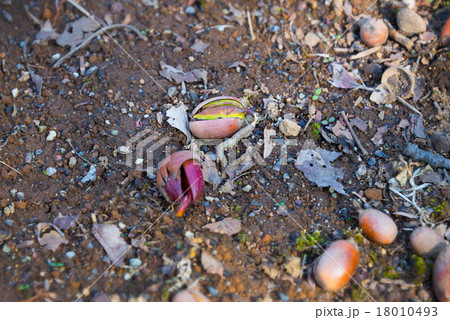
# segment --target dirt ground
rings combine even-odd
[[[335,47],[349,49],[359,37],[356,25],[330,49],[326,50],[350,25],[343,12],[339,18],[329,1],[160,1],[156,8],[150,1],[88,1],[79,1],[90,13],[103,20],[107,14],[114,24],[126,20],[149,38],[146,42],[125,28],[109,31],[118,44],[103,34],[65,60],[59,68],[52,68],[58,53],[62,56],[71,49],[57,46],[54,40],[34,42],[39,28],[24,10],[25,5],[37,19],[49,18],[57,32],[62,33],[67,23],[83,17],[82,13],[69,4],[62,4],[57,15],[54,1],[25,0],[12,2],[0,1],[0,9],[9,13],[12,23],[3,15],[0,19],[0,169],[0,301],[170,301],[176,292],[193,284],[211,301],[435,301],[431,279],[433,260],[416,256],[409,242],[410,232],[421,223],[405,216],[391,215],[399,230],[396,240],[390,245],[379,245],[365,238],[358,228],[358,208],[369,205],[392,214],[397,211],[417,214],[412,206],[390,192],[388,180],[396,176],[403,147],[410,141],[427,150],[434,148],[429,137],[436,132],[448,132],[450,52],[435,39],[421,42],[418,35],[412,37],[415,47],[409,52],[390,39],[377,53],[352,61],[348,57],[368,48],[361,44],[359,49],[335,51]],[[173,150],[183,150],[187,137],[166,122],[167,104],[182,100],[191,111],[201,101],[217,95],[247,97],[254,111],[263,117],[248,140],[256,146],[267,126],[274,127],[277,140],[285,137],[278,127],[280,117],[290,113],[302,129],[295,146],[288,146],[288,163],[275,170],[281,151],[276,146],[264,165],[256,165],[236,180],[235,194],[221,193],[208,184],[198,206],[190,206],[182,218],[174,218],[173,211],[157,190],[155,179],[125,164],[126,156],[117,151],[131,138],[146,129],[170,138],[168,145]],[[402,119],[410,120],[414,112],[396,100],[388,107],[370,102],[370,91],[342,89],[330,85],[329,59],[312,53],[325,53],[350,70],[357,69],[366,86],[374,88],[379,84],[382,72],[391,64],[417,66],[417,73],[424,77],[424,94],[418,102],[407,100],[422,112],[427,139],[421,139],[398,127]],[[313,263],[323,250],[316,246],[301,245],[302,228],[310,233],[320,232],[316,239],[325,247],[334,240],[353,237],[358,244],[361,259],[353,281],[337,292],[327,292],[316,285],[312,274]],[[309,182],[293,163],[307,139],[324,149],[344,153],[332,164],[344,172],[343,183],[347,196]],[[117,225],[126,243],[143,235],[144,244],[130,249],[123,266],[111,266],[108,256],[91,231],[94,221]],[[433,168],[445,181],[432,184],[417,195],[417,204],[429,212],[435,227],[446,230],[450,216],[447,205],[450,192],[443,169]],[[370,125],[365,131],[354,130],[368,154],[343,142],[330,143],[317,131],[323,120],[340,118],[341,111]],[[60,215],[77,217],[77,223],[63,231],[66,241],[53,252],[38,242],[38,223],[51,223]],[[208,82],[206,90],[201,82],[186,83],[186,90],[159,75],[160,61],[187,71],[198,68],[207,70]],[[427,30],[438,36],[450,10],[444,1],[418,1],[420,14],[427,22]],[[227,217],[240,219],[242,231],[232,236],[211,232],[201,227]],[[389,1],[379,1],[365,13],[395,23],[396,10]],[[208,252],[224,265],[223,276],[207,272],[201,260],[202,252]],[[319,43],[312,48],[293,38],[289,27],[319,36]],[[32,80],[19,81],[23,71],[31,71],[44,79],[40,97]],[[372,1],[352,0],[354,16],[363,13]],[[277,100],[279,114],[271,115],[263,102],[270,96]],[[375,145],[371,139],[383,125],[388,128],[381,145]],[[310,117],[311,107],[322,114],[320,121],[304,130]],[[190,48],[198,39],[210,45],[201,54]],[[96,180],[82,183],[92,164],[96,164]],[[80,62],[83,57],[87,69],[96,66],[90,75],[81,75]],[[177,264],[187,260],[191,267],[183,276]],[[246,10],[250,11],[255,39],[251,40]],[[245,15],[239,23],[228,3]],[[155,162],[160,161],[164,153],[163,147],[155,153]],[[301,258],[293,270],[287,266],[293,258]],[[315,101],[311,98],[319,87],[323,90]],[[243,154],[247,148],[241,142],[237,155]],[[363,163],[366,174],[357,175]],[[206,146],[201,151],[214,151],[214,147]],[[416,167],[425,168],[426,164],[419,161]],[[295,220],[283,214],[283,207]],[[415,161],[402,156],[408,164]]]

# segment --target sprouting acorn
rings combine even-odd
[[[223,96],[212,98],[199,104],[192,113],[193,117],[189,124],[189,128],[194,136],[201,139],[223,139],[231,136],[241,128],[245,122],[245,118],[247,115],[254,116],[253,111],[245,107],[239,99],[233,97]]]

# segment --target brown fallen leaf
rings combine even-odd
[[[205,270],[206,272],[220,275],[222,278],[223,274],[224,268],[222,263],[216,259],[206,251],[203,251],[201,256],[201,260],[202,266]]]
[[[168,118],[167,121],[171,126],[176,128],[183,132],[185,135],[187,139],[186,143],[190,143],[192,137],[190,133],[187,114],[186,111],[185,105],[181,102],[178,106],[174,106],[169,109],[166,114]]]
[[[46,247],[46,249],[51,250],[55,252],[61,244],[68,244],[69,242],[64,238],[56,231],[54,230],[49,231],[51,232],[46,233],[40,237],[38,237],[38,240],[39,244]]]
[[[388,128],[385,126],[378,128],[376,133],[371,139],[374,144],[378,146],[382,144],[383,142],[383,134],[387,133],[388,132]]]
[[[160,65],[161,69],[159,72],[160,75],[170,81],[180,84],[184,82],[196,82],[203,81],[205,88],[207,84],[207,71],[204,69],[194,69],[190,71],[184,72],[180,65],[176,68],[167,64],[160,60]]]
[[[209,46],[209,44],[204,42],[200,40],[198,40],[190,47],[194,52],[199,53],[204,53],[205,51]]]
[[[72,50],[79,44],[83,42],[89,35],[89,33],[95,31],[100,28],[99,24],[91,18],[87,17],[83,17],[79,19],[71,22],[67,24],[64,31],[61,35],[56,42],[59,46],[70,46]]]
[[[210,154],[205,154],[205,159],[202,164],[202,169],[203,177],[204,181],[205,181],[212,185],[214,190],[220,185],[221,181],[221,179],[218,173],[215,163],[211,158]]]
[[[217,222],[208,224],[202,227],[207,229],[212,232],[223,234],[230,236],[239,232],[240,232],[241,228],[241,221],[236,219],[230,218],[229,217]]]
[[[92,229],[94,236],[99,242],[105,250],[108,256],[111,261],[115,266],[119,266],[123,264],[124,254],[128,250],[128,245],[121,236],[120,230],[115,225],[111,224],[100,224],[94,223]]]

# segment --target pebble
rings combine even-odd
[[[144,79],[140,79],[140,84],[143,85],[145,84],[145,80]]]
[[[132,277],[130,273],[126,273],[124,276],[124,280],[130,280]]]
[[[29,72],[25,71],[21,71],[21,77],[17,80],[20,82],[26,82],[30,79],[30,75]]]
[[[252,188],[252,186],[250,185],[246,185],[242,190],[245,192],[249,192]]]
[[[26,164],[27,162],[28,164],[31,163],[33,157],[33,153],[29,152],[26,156],[24,160]]]
[[[57,54],[52,55],[52,60],[54,60],[55,61],[60,59],[61,58],[61,54],[59,53],[55,53]]]
[[[56,131],[52,130],[51,130],[48,135],[46,139],[46,141],[54,141],[54,139],[55,139],[57,135]]]
[[[76,255],[75,252],[71,251],[70,251],[66,253],[67,258],[71,259]]]
[[[387,158],[387,156],[383,151],[379,150],[377,150],[376,152],[375,150],[375,155],[382,158]]]
[[[126,226],[123,222],[119,222],[119,224],[118,224],[120,229],[122,229],[126,228]]]
[[[121,107],[121,113],[123,114],[127,114],[127,109],[123,107],[122,109]]]
[[[78,160],[74,157],[71,157],[69,160],[69,167],[72,168],[76,165],[77,161]]]
[[[2,249],[2,250],[4,253],[9,254],[11,250],[10,247],[9,247],[6,245],[4,245]]]
[[[22,201],[23,199],[24,201],[25,196],[23,192],[17,192],[16,195],[18,199]]]
[[[6,241],[7,240],[11,237],[11,233],[9,231],[5,230],[0,230],[0,242]]]
[[[18,96],[19,92],[20,91],[16,88],[15,88],[11,90],[11,92],[13,96],[13,98],[16,98]]]
[[[370,200],[374,200],[372,199],[378,200],[382,200],[383,197],[382,190],[381,190],[377,188],[369,188],[364,191],[364,195]]]
[[[285,120],[282,120],[279,126],[281,132],[286,136],[298,136],[298,135],[300,132],[301,128],[297,123],[293,121],[288,119],[283,119]]]
[[[56,169],[52,167],[48,167],[45,172],[46,172],[46,173],[47,176],[51,176],[57,172],[57,170]]]
[[[14,221],[10,219],[6,219],[5,222],[5,224],[9,227],[11,227],[14,223]]]
[[[218,294],[218,290],[215,288],[210,286],[209,288],[208,286],[208,290],[210,294],[214,297],[216,297]]]
[[[176,87],[171,87],[168,89],[168,93],[169,97],[173,97],[176,93],[177,91]]]
[[[303,40],[305,44],[310,45],[312,47],[316,46],[320,41],[320,39],[316,34],[312,32],[308,32]]]
[[[195,14],[195,12],[196,12],[194,7],[192,6],[188,6],[187,8],[186,6],[185,12],[188,14]]]
[[[134,258],[130,259],[130,266],[134,268],[135,268],[139,267],[142,263],[143,262],[139,259],[137,258]]]
[[[376,162],[375,157],[374,159],[373,157],[369,159],[368,164],[370,166],[372,166],[376,164]]]
[[[284,302],[288,302],[289,300],[289,298],[286,294],[282,293],[277,294],[279,295],[280,300]]]
[[[408,8],[404,8],[398,12],[397,17],[397,24],[400,30],[406,34],[410,35],[415,34],[421,33],[426,31],[426,25],[423,19],[414,11]]]
[[[119,134],[118,130],[113,130],[115,129],[111,130],[111,135],[116,136]]]

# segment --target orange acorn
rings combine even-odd
[[[383,21],[384,20],[371,18],[365,20],[361,26],[360,31],[360,36],[362,40],[367,46],[372,47],[379,46],[385,43],[388,37],[388,28]]]
[[[317,283],[324,289],[330,291],[336,291],[346,285],[354,274],[359,262],[359,253],[357,247],[352,242],[345,240],[338,240],[331,243],[318,259],[314,269],[314,275]]]
[[[449,17],[442,28],[440,38],[441,44],[444,46],[446,46],[450,44],[450,17]]]
[[[394,241],[397,235],[398,231],[397,227],[393,220],[389,216],[378,210],[374,209],[367,209],[360,212],[359,217],[359,224],[365,235],[370,239],[381,244],[388,244]]]
[[[450,302],[450,246],[448,246],[442,250],[436,259],[433,269],[433,288],[436,295],[439,301],[444,302]]]
[[[422,256],[431,257],[436,257],[442,249],[446,246],[446,242],[444,238],[436,231],[426,226],[415,229],[410,236],[410,241],[412,246],[416,253]]]

